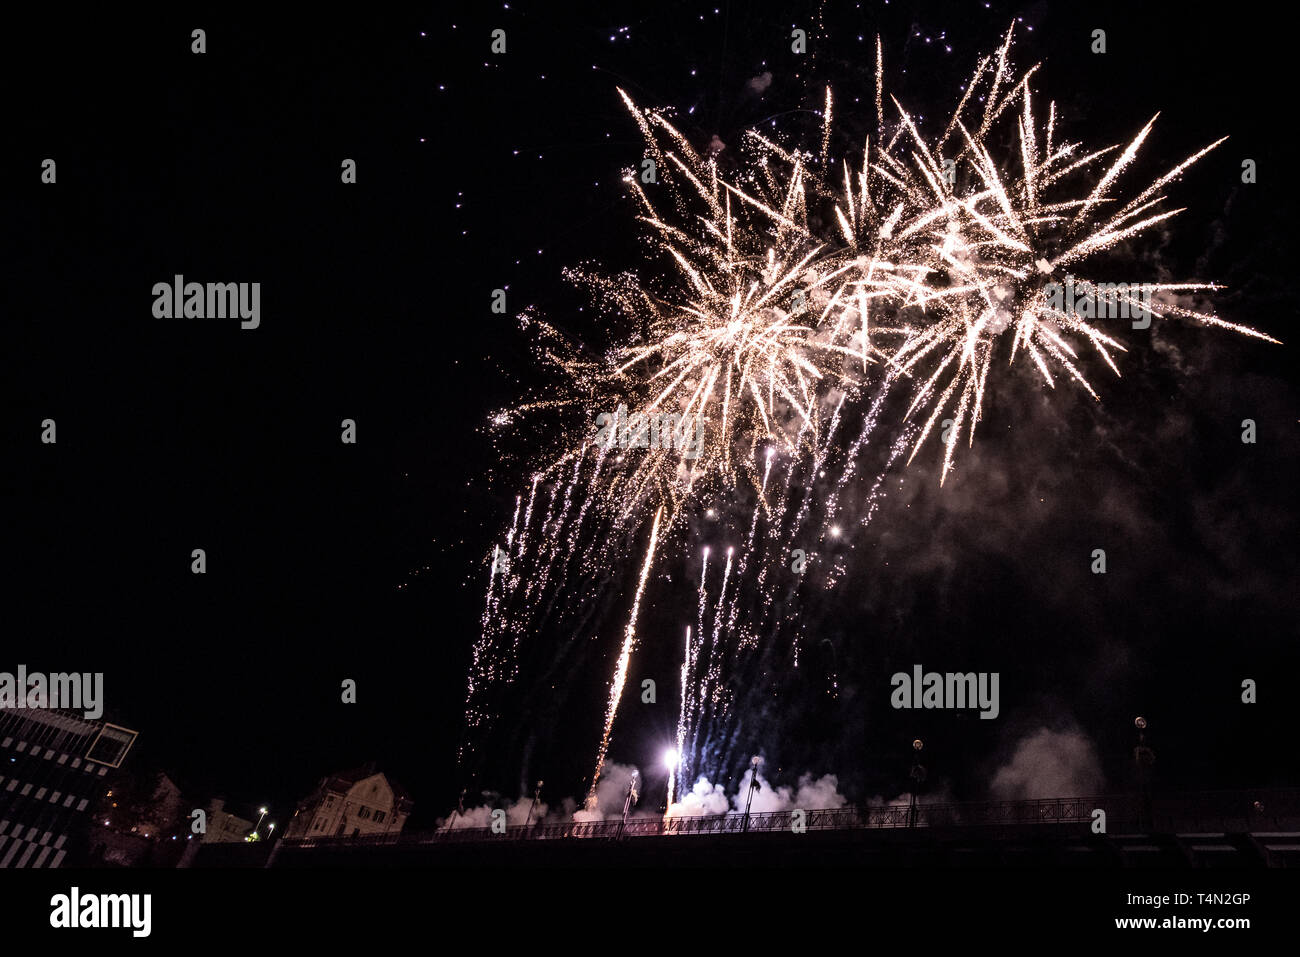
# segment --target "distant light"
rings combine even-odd
[[[674,770],[677,766],[680,759],[680,755],[676,749],[669,749],[663,754],[663,759],[665,767],[670,770]]]

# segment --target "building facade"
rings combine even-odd
[[[100,720],[88,720],[75,713],[52,709],[0,707],[0,868],[56,868],[70,855],[74,864],[85,855],[94,823],[90,815],[112,786],[115,776],[137,737],[137,732]]]
[[[411,798],[399,785],[389,779],[372,764],[322,779],[315,791],[300,803],[284,835],[288,840],[309,840],[321,838],[400,834],[413,807]]]
[[[225,810],[225,799],[215,797],[206,808],[206,831],[202,839],[204,843],[244,843],[255,828],[255,821],[241,818]]]

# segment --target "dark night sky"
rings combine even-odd
[[[714,3],[613,5],[461,4],[381,22],[205,13],[47,21],[2,39],[6,87],[5,378],[7,633],[0,670],[104,671],[111,715],[141,732],[135,761],[164,769],[190,790],[288,809],[321,775],[374,758],[414,793],[425,822],[454,804],[465,669],[481,611],[486,554],[510,510],[523,473],[498,458],[483,428],[489,414],[538,381],[512,321],[487,309],[494,287],[580,333],[587,318],[560,270],[589,258],[627,269],[640,255],[618,175],[640,157],[640,137],[613,90],[619,84],[644,104],[695,108],[682,128],[699,146],[783,111],[818,106],[823,85],[870,100],[874,35],[881,32],[894,94],[944,115],[977,59],[1020,16],[1016,64],[1043,61],[1037,95],[1056,99],[1067,133],[1093,147],[1126,138],[1162,110],[1132,181],[1157,174],[1222,134],[1232,137],[1169,191],[1188,212],[1132,250],[1143,266],[1225,283],[1220,312],[1284,339],[1284,346],[1172,325],[1131,346],[1118,379],[1099,376],[1103,404],[1061,386],[1049,401],[1029,377],[1009,378],[955,477],[939,492],[930,456],[919,457],[861,542],[853,576],[818,620],[847,690],[835,705],[817,704],[817,655],[769,753],[784,769],[838,773],[854,800],[901,791],[907,740],[927,735],[936,772],[960,796],[977,797],[1022,731],[1077,726],[1095,743],[1109,782],[1124,788],[1133,713],[1149,712],[1168,786],[1298,785],[1291,692],[1298,606],[1294,493],[1299,465],[1294,344],[1294,139],[1283,97],[1291,64],[1284,33],[1253,16],[1190,17],[1180,5],[832,3],[816,36],[814,3]],[[888,673],[929,661],[1003,673],[1003,719],[994,723],[889,710]],[[607,666],[595,659],[582,701],[561,703],[564,729],[536,744],[533,769],[503,758],[482,779],[509,794],[538,773],[575,794],[590,766]],[[152,319],[150,287],[178,273],[196,281],[261,281],[263,325]],[[650,761],[676,719],[628,712],[611,757]],[[817,69],[789,52],[791,25],[809,28]],[[1106,546],[1113,571],[1102,581],[1087,573],[1087,553]],[[1248,709],[1236,701],[1241,677],[1261,680],[1261,704]],[[494,61],[487,53],[491,28],[507,29],[510,53]],[[648,651],[631,677],[675,672]],[[775,79],[761,101],[744,84],[767,68]],[[359,681],[359,705],[337,703],[343,677]],[[339,184],[341,158],[358,160],[358,185]],[[1107,29],[1110,53],[1087,52],[1092,28]],[[39,444],[39,422],[58,420],[58,446]],[[193,547],[208,550],[208,575],[189,574]],[[40,161],[57,159],[58,185],[39,184]],[[358,421],[357,446],[338,442],[343,417]],[[1258,421],[1258,445],[1239,443],[1240,420]],[[208,54],[188,52],[193,27],[208,30]],[[1242,158],[1258,161],[1259,183],[1240,184]],[[673,608],[650,608],[648,620],[676,624]]]

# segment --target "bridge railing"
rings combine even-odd
[[[595,839],[599,840],[684,835],[792,832],[800,826],[807,831],[841,831],[867,829],[1023,827],[1091,824],[1097,808],[1107,813],[1107,832],[1290,831],[1300,829],[1300,788],[1253,791],[1208,792],[1147,798],[1131,795],[1060,798],[1043,800],[863,805],[829,809],[664,817],[648,815],[621,820],[547,822],[511,826],[495,831],[488,827],[446,826],[437,830],[344,838],[319,838],[287,842],[299,846],[425,844],[494,841]]]

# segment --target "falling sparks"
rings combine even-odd
[[[527,412],[567,416],[566,442],[537,471],[492,562],[480,640],[475,643],[467,696],[467,741],[489,717],[488,690],[516,678],[519,640],[546,624],[565,635],[566,649],[595,633],[586,612],[614,588],[630,541],[648,537],[612,679],[589,801],[604,763],[637,637],[638,614],[659,556],[701,556],[694,626],[686,628],[674,782],[682,782],[709,751],[710,725],[735,716],[726,676],[761,659],[779,634],[800,643],[799,596],[814,586],[833,588],[842,575],[858,528],[870,522],[884,493],[884,473],[866,466],[867,449],[882,448],[886,472],[904,455],[910,464],[937,432],[940,486],[957,465],[959,437],[971,446],[992,390],[1023,365],[1050,390],[1066,379],[1097,399],[1091,366],[1099,362],[1117,376],[1124,345],[1105,322],[1134,315],[1180,319],[1277,342],[1193,304],[1218,286],[1202,281],[1115,284],[1085,273],[1091,259],[1175,217],[1161,191],[1224,140],[1205,146],[1150,183],[1126,191],[1126,174],[1156,125],[1155,116],[1128,142],[1092,150],[1063,139],[1056,106],[1036,98],[1030,81],[1036,69],[1013,71],[1010,29],[996,54],[980,60],[938,137],[923,135],[918,117],[886,92],[883,48],[877,37],[872,116],[849,119],[872,132],[838,159],[833,120],[846,114],[826,89],[815,153],[767,132],[747,131],[723,174],[719,141],[699,151],[664,110],[639,107],[622,89],[617,92],[640,130],[656,176],[623,173],[644,237],[649,278],[587,265],[566,271],[595,301],[609,344],[603,351],[573,340],[526,309],[519,323],[535,340],[536,357],[566,382],[497,415],[494,426],[513,428]],[[792,597],[778,605],[769,596],[794,552],[822,573],[797,577]],[[900,387],[911,392],[896,428],[879,430],[888,394]],[[727,554],[711,596],[709,550],[695,551],[695,536],[707,536]],[[1065,305],[1048,290],[1065,286],[1112,314]],[[597,415],[634,410],[601,429]]]
[[[628,623],[626,627],[623,644],[611,685],[609,702],[595,770],[586,804],[589,810],[596,807],[596,788],[603,766],[613,724],[620,703],[632,652],[635,646],[637,634],[636,627],[640,604],[651,566],[654,560],[663,510],[662,506],[655,514],[640,576]]]

